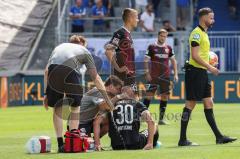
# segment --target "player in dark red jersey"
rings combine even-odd
[[[138,12],[135,10],[130,8],[126,8],[123,10],[122,17],[124,25],[116,31],[111,39],[105,46],[106,51],[106,55],[108,59],[113,67],[113,74],[117,76],[123,81],[124,81],[124,85],[129,85],[134,84],[135,80],[135,55],[133,45],[133,41],[130,33],[136,26],[137,28],[138,18]]]
[[[159,113],[159,125],[166,125],[167,123],[163,120],[166,108],[169,95],[169,92],[171,88],[170,79],[170,72],[169,61],[170,59],[172,66],[173,64],[174,77],[174,81],[178,83],[178,78],[177,63],[175,58],[173,49],[168,45],[166,43],[166,39],[168,35],[168,33],[165,29],[161,29],[158,33],[158,40],[154,43],[149,45],[148,48],[147,52],[144,59],[145,76],[147,81],[149,82],[147,89],[147,92],[146,97],[144,100],[144,104],[148,107],[149,107],[151,99],[154,95],[157,89],[158,84],[160,87],[160,94],[161,96]],[[149,61],[151,61],[150,65],[150,69],[149,66]]]
[[[109,112],[109,136],[111,140],[111,145],[114,150],[129,149],[143,149],[148,150],[153,148],[157,143],[159,134],[158,136],[157,126],[154,122],[147,108],[144,104],[140,102],[135,99],[135,95],[131,89],[133,89],[127,86],[122,88],[122,92],[127,94],[129,98],[122,99],[115,103],[115,109],[112,116]],[[140,120],[146,122],[148,129],[141,132],[139,132],[140,126]]]

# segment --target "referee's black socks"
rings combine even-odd
[[[216,137],[217,138],[221,138],[223,136],[219,130],[216,124],[214,115],[213,110],[214,109],[204,109],[205,116],[207,121],[210,126]]]
[[[167,105],[167,101],[165,101],[161,100],[160,102],[159,113],[160,111],[159,117],[159,121],[162,120],[163,120],[165,113],[165,112]]]
[[[152,100],[147,99],[146,97],[143,102],[144,106],[145,105],[148,109],[151,101]]]
[[[188,124],[191,114],[192,110],[188,109],[189,108],[184,107],[182,114],[181,123],[180,139],[182,141],[183,141],[187,140],[186,133]]]

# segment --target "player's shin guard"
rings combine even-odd
[[[181,121],[181,126],[180,137],[180,141],[184,141],[187,140],[186,133],[188,124],[191,114],[192,110],[189,109],[185,107],[183,110]]]
[[[214,109],[204,109],[205,116],[207,121],[210,126],[216,137],[217,138],[221,138],[223,136],[219,130],[216,124],[214,115],[213,110]]]
[[[165,113],[167,105],[167,101],[165,101],[161,100],[160,102],[159,113],[160,111],[159,117],[159,121],[163,120]]]

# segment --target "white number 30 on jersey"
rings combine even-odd
[[[120,125],[124,123],[125,122],[127,124],[132,124],[133,120],[133,106],[129,104],[126,104],[124,108],[123,105],[118,105],[115,107],[117,111],[118,117],[116,120],[116,123]]]

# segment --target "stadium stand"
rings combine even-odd
[[[202,7],[208,6],[214,10],[215,14],[215,22],[214,26],[210,31],[210,39],[212,46],[212,47],[219,48],[224,48],[225,60],[225,71],[237,71],[240,67],[238,63],[239,63],[240,55],[239,57],[240,51],[240,37],[239,39],[240,34],[239,29],[240,31],[240,19],[235,19],[231,18],[231,16],[229,12],[228,4],[228,0],[215,1],[213,0],[202,0],[198,2],[198,6],[197,7],[198,9]],[[238,0],[238,6],[236,7],[240,8],[240,1]],[[194,24],[195,26],[198,22],[196,18]],[[233,32],[228,32],[231,31]]]
[[[228,0],[223,0],[219,1],[213,0],[200,0],[198,3],[198,8],[199,8],[203,7],[208,6],[214,10],[215,14],[215,21],[216,21],[213,28],[211,29],[214,31],[229,31],[227,30],[235,31],[239,31],[240,25],[240,20],[238,19],[232,19],[229,13],[228,2]],[[240,8],[240,1],[238,0],[238,8]],[[197,20],[195,20],[195,24],[197,24]]]
[[[24,70],[43,70],[45,66],[53,48],[58,44],[62,42],[66,42],[71,34],[71,20],[69,17],[69,11],[71,6],[74,5],[74,0],[60,0],[60,5],[55,8],[53,4],[54,0],[38,0],[38,5],[47,5],[47,10],[37,9],[43,11],[39,15],[42,19],[42,23],[34,26],[25,24],[21,26],[31,28],[30,30],[21,30],[18,35],[23,35],[27,38],[21,44],[14,44],[19,41],[17,37],[11,42],[7,41],[8,38],[4,38],[0,41],[0,45],[4,46],[10,43],[12,47],[8,47],[3,56],[1,57],[0,62],[1,68],[6,65],[8,65],[8,69],[20,68]],[[172,37],[174,40],[174,49],[177,50],[176,55],[179,68],[182,67],[188,55],[188,36],[192,28],[196,26],[197,19],[193,17],[198,8],[205,6],[211,7],[215,12],[216,22],[213,28],[209,32],[209,34],[213,50],[217,52],[221,56],[220,59],[224,60],[224,64],[221,64],[221,71],[236,71],[240,70],[239,62],[240,42],[240,21],[235,19],[230,18],[227,0],[217,2],[213,0],[204,0],[198,1],[196,0],[190,3],[189,16],[191,17],[186,24],[186,31],[178,31],[171,33]],[[110,29],[105,32],[92,33],[93,19],[90,14],[91,8],[90,6],[87,12],[89,13],[87,17],[85,17],[85,32],[81,34],[89,38],[96,38],[109,39],[114,31],[121,25],[121,13],[124,7],[134,6],[134,0],[117,0],[113,2],[115,17],[107,17],[104,19],[110,22]],[[175,0],[161,0],[158,6],[159,14],[155,21],[155,26],[156,30],[162,27],[162,22],[165,20],[170,20],[171,24],[175,27],[177,26],[176,19],[176,9],[177,5]],[[147,33],[143,33],[140,27],[133,32],[133,39],[139,39],[148,37],[153,39],[158,32]],[[46,26],[43,29],[43,22],[48,18],[50,19]],[[0,30],[4,24],[0,22]],[[108,66],[103,60],[103,66]],[[29,15],[34,14],[34,8],[31,14],[29,11]],[[42,36],[39,35],[41,28],[42,30]],[[35,31],[33,34],[32,28],[34,27]],[[1,46],[0,55],[3,52]],[[8,3],[4,1],[0,3]],[[24,35],[20,33],[24,31]],[[50,11],[53,14],[49,15]],[[33,20],[30,15],[30,20]],[[3,14],[8,15],[5,13],[0,13]]]
[[[51,10],[54,0],[33,0],[29,1],[29,0],[7,1],[0,1],[0,8],[1,10],[0,15],[1,19],[0,20],[0,32],[8,32],[8,34],[0,34],[0,57],[1,55],[0,64],[0,68],[3,70],[17,70],[21,69],[22,63],[26,60],[35,40],[36,40],[39,33],[43,26],[45,21]]]

